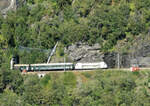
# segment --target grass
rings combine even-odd
[[[53,72],[48,74],[43,78],[41,80],[41,84],[42,82],[43,86],[46,86],[50,80],[53,81],[57,80],[63,82],[64,85],[74,87],[72,88],[76,87],[76,85],[79,78],[81,82],[82,80],[82,83],[88,83],[89,81],[102,80],[114,81],[118,82],[118,81],[127,79],[132,80],[134,80],[138,86],[143,86],[148,85],[148,84],[150,80],[150,70],[142,70],[138,72],[125,71],[119,70],[106,70],[108,71],[100,70],[93,71],[95,70],[91,71],[83,72],[82,71],[76,72],[78,71],[73,72],[75,71],[63,72]]]

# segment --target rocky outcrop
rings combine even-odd
[[[132,57],[131,60],[131,65],[136,64],[137,64],[142,67],[150,67],[150,44],[148,41],[147,43],[143,42],[143,44],[138,46],[141,47],[135,51],[137,52],[134,52]]]
[[[103,61],[104,54],[100,53],[100,45],[98,44],[92,45],[94,46],[89,46],[89,45],[85,43],[81,43],[79,42],[77,43],[72,45],[65,49],[65,51],[68,55],[68,56],[72,61],[77,62],[96,62]]]
[[[132,45],[129,50],[133,52],[121,53],[120,51],[119,55],[119,59],[118,58],[118,53],[116,52],[110,52],[104,53],[100,52],[100,47],[102,47],[98,44],[92,45],[94,46],[89,46],[89,45],[85,43],[81,43],[79,42],[70,46],[69,47],[65,49],[65,51],[68,55],[69,58],[74,62],[94,62],[105,61],[107,64],[109,68],[113,68],[118,67],[118,59],[119,61],[120,68],[127,68],[131,67],[131,66],[136,64],[142,67],[150,67],[150,37],[147,38],[144,38],[143,41],[140,37],[138,40],[136,40],[137,45]]]
[[[125,68],[126,67],[130,67],[134,65],[139,65],[141,67],[150,67],[150,35],[148,35],[144,37],[142,36],[141,36],[135,39],[135,40],[131,46],[130,44],[130,48],[125,52],[128,52],[124,54],[123,52],[122,54],[120,50],[119,62],[120,66],[121,67]],[[117,52],[114,52],[110,53],[105,53],[104,57],[104,61],[109,65],[107,66],[114,68],[112,67],[117,67],[118,65],[118,54]]]
[[[150,57],[136,57],[138,58],[131,59],[131,65],[137,64],[141,67],[150,67]]]
[[[150,44],[147,44],[150,42],[146,42],[148,43],[144,45],[139,45],[141,44],[138,45],[139,49],[135,50],[133,51],[135,52],[129,53],[125,53],[127,54],[120,53],[119,56],[119,63],[121,68],[128,68],[132,66],[137,65],[141,67],[150,67]],[[109,53],[105,53],[104,56],[104,60],[107,64],[110,67],[108,68],[113,68],[118,67],[118,53],[114,52],[107,52]]]
[[[85,43],[81,43],[79,42],[70,46],[65,49],[65,53],[68,54],[68,58],[69,58],[74,62],[96,62],[105,61],[107,64],[109,68],[113,68],[117,67],[118,63],[118,53],[114,52],[110,52],[104,53],[100,52],[100,47],[102,47],[98,44],[92,45],[94,46],[89,46],[89,45]],[[130,62],[131,58],[130,54],[119,54],[120,67],[130,67]]]
[[[0,11],[1,11],[6,8],[10,5],[10,0],[0,0]]]
[[[142,67],[150,67],[150,34],[146,35],[146,36],[142,38],[143,37],[139,37],[136,41],[136,44],[138,45],[134,45],[130,48],[134,51],[131,53],[131,58],[132,56],[130,63],[131,61],[131,66],[133,64],[137,64]]]
[[[130,54],[123,54],[119,53],[119,54],[116,52],[107,52],[109,53],[105,53],[104,56],[104,61],[105,61],[109,68],[113,68],[118,67],[118,61],[119,63],[119,67],[122,68],[127,68],[131,66],[131,63],[130,60],[131,62],[131,58]]]
[[[10,10],[15,10],[16,8],[16,0],[2,0],[0,1],[1,3],[1,11],[3,14],[7,14],[5,13]]]

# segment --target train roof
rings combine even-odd
[[[76,64],[97,64],[106,63],[103,61],[99,62],[79,62]]]
[[[13,65],[17,67],[18,65],[18,67],[21,66],[46,66],[59,65],[73,65],[73,63],[47,63],[49,64],[45,63],[40,63],[38,64],[17,64]]]

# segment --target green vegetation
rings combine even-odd
[[[148,71],[135,72],[119,71],[105,71],[101,70],[86,72],[73,72],[55,73],[53,72],[48,74],[44,77],[39,79],[37,75],[20,75],[19,71],[0,70],[0,105],[3,106],[31,106],[60,106],[58,105],[66,106],[70,106],[74,105],[79,106],[86,106],[84,105],[92,106],[96,106],[100,105],[107,106],[112,106],[116,105],[121,106],[150,106],[150,86],[149,88],[150,80],[150,72]]]
[[[1,14],[0,17],[0,67],[4,62],[6,65],[12,56],[12,54],[22,56],[20,63],[30,63],[45,62],[48,55],[46,55],[39,51],[33,51],[29,52],[25,51],[23,52],[17,49],[20,46],[44,49],[51,49],[56,43],[58,41],[65,47],[76,42],[86,42],[90,45],[93,45],[95,43],[99,43],[101,46],[101,51],[105,52],[106,51],[113,51],[115,47],[119,41],[128,42],[129,45],[131,45],[135,38],[139,36],[144,36],[148,35],[149,30],[150,26],[150,1],[148,0],[103,0],[43,0],[45,1],[39,0],[27,0],[23,4],[23,0],[19,0],[17,10],[8,12],[6,19]],[[59,51],[60,56],[64,55],[62,47]],[[128,47],[125,47],[122,52],[127,52]],[[6,57],[7,59],[1,58]]]
[[[98,42],[101,46],[101,51],[105,52],[108,51],[114,51],[118,42],[128,42],[128,44],[132,44],[136,38],[140,36],[143,38],[150,32],[150,0],[26,0],[25,4],[22,0],[18,0],[18,7],[16,11],[9,11],[6,18],[0,14],[0,106],[66,106],[95,106],[99,105],[110,106],[150,106],[150,73],[145,71],[133,73],[121,71],[105,71],[86,72],[80,73],[76,72],[56,73],[51,73],[40,79],[35,75],[21,75],[19,71],[9,70],[10,59],[14,56],[20,56],[20,63],[31,63],[46,62],[48,54],[41,51],[43,49],[50,49],[58,42],[60,42],[60,49],[55,53],[61,57],[65,56],[63,47],[68,46],[76,42],[87,42],[90,46]],[[41,49],[41,50],[23,50],[19,49],[20,46]],[[128,47],[123,51],[125,52],[130,47]]]
[[[121,40],[129,43],[133,41],[136,37],[140,36],[144,36],[148,35],[149,30],[150,26],[150,1],[148,0],[104,0],[47,0],[41,1],[43,0],[27,0],[23,4],[23,0],[19,0],[17,10],[8,12],[6,19],[0,15],[0,53],[3,55],[2,51],[6,53],[8,48],[16,48],[18,55],[21,55],[17,49],[20,46],[45,49],[50,49],[55,45],[58,40],[62,45],[67,46],[71,44],[79,41],[84,42],[88,42],[89,45],[93,45],[95,43],[99,43],[101,46],[101,51],[110,51],[114,50],[115,45]],[[41,58],[40,60],[32,59],[28,59],[34,63],[41,61],[41,62],[45,61],[45,58]],[[63,55],[63,50],[60,50],[60,55]],[[28,54],[24,53],[24,57],[28,56]],[[0,61],[4,61],[3,60],[0,56]],[[32,58],[33,54],[35,53],[30,53]],[[9,53],[14,54],[14,51]],[[43,53],[42,55],[38,57],[43,57]]]

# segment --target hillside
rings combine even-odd
[[[137,72],[131,72],[120,70],[99,70],[87,72],[64,72],[60,73],[56,72],[52,72],[44,77],[39,79],[37,75],[22,75],[19,70],[10,70],[10,61],[12,57],[18,57],[20,64],[46,63],[49,53],[56,43],[59,42],[56,52],[50,62],[73,62],[73,63],[80,62],[94,62],[105,61],[109,67],[116,67],[118,64],[118,53],[120,58],[120,67],[129,67],[133,64],[138,64],[142,67],[150,67],[150,0],[0,0],[0,106],[99,106],[150,106],[150,70],[144,70]],[[6,10],[5,12],[1,10]]]
[[[67,48],[77,43],[86,44],[85,47],[91,46],[91,47],[95,44],[99,44],[99,49],[100,55],[97,51],[89,52],[87,51],[86,57],[87,59],[81,58],[83,54],[85,49],[81,49],[75,56],[77,55],[77,61],[79,57],[83,61],[87,60],[91,61],[94,54],[94,58],[100,58],[92,61],[100,61],[102,56],[106,56],[107,60],[111,54],[108,52],[118,52],[121,54],[129,54],[125,59],[128,57],[136,58],[138,55],[133,56],[134,53],[139,53],[141,57],[145,55],[149,56],[146,52],[148,46],[143,46],[137,47],[135,43],[141,42],[145,37],[149,39],[150,31],[150,1],[148,0],[113,0],[54,0],[43,0],[45,1],[37,0],[16,0],[17,10],[13,11],[7,12],[7,17],[0,16],[0,53],[2,54],[0,57],[0,63],[8,64],[12,56],[18,55],[22,58],[21,63],[33,63],[42,62],[46,61],[47,57],[44,52],[31,51],[30,53],[27,51],[20,51],[18,47],[22,46],[24,47],[44,49],[51,49],[55,45],[57,41],[60,42],[62,48],[58,51],[58,54],[62,55],[64,50],[63,49],[64,47]],[[9,4],[8,2],[1,0],[0,4],[2,8]],[[73,55],[73,53],[69,52],[68,56]],[[147,40],[144,45],[149,45]],[[144,50],[144,55],[139,51]],[[130,58],[125,62],[129,64],[128,60],[132,60]],[[142,38],[141,40],[138,38]],[[138,52],[136,48],[138,48]],[[74,57],[72,57],[74,61]],[[135,48],[135,50],[132,49]]]
[[[20,72],[16,71],[0,70],[0,105],[3,106],[12,106],[10,105],[17,106],[49,106],[53,105],[58,106],[73,106],[71,105],[80,106],[96,106],[100,105],[105,106],[131,106],[150,106],[150,71],[132,72],[115,70],[111,71],[105,71],[101,70],[86,72],[64,72],[66,73],[53,72],[40,79],[35,75],[20,75]]]

